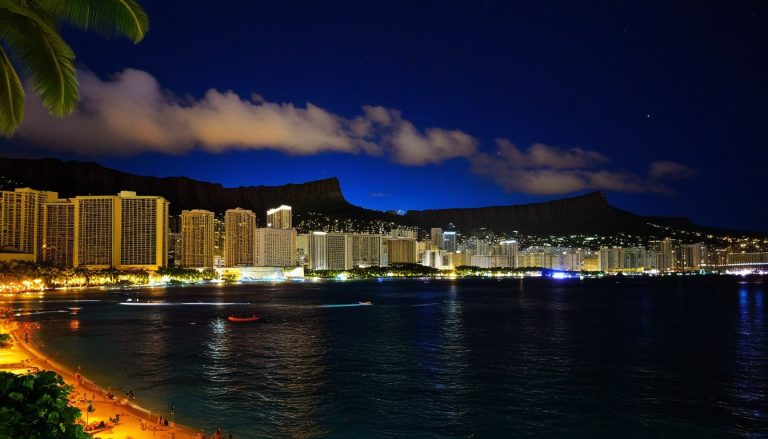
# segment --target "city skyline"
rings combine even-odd
[[[382,210],[508,205],[555,199],[592,190],[606,190],[619,207],[652,215],[689,216],[698,223],[765,232],[765,207],[750,192],[760,184],[760,164],[765,161],[765,132],[759,121],[765,113],[765,62],[759,53],[765,32],[765,6],[755,1],[732,6],[674,7],[619,5],[596,12],[574,6],[523,5],[487,4],[475,9],[424,4],[381,7],[335,4],[322,14],[311,5],[293,8],[289,17],[284,6],[248,6],[224,1],[209,30],[192,36],[177,23],[201,21],[196,7],[173,10],[151,2],[146,6],[153,23],[145,41],[134,47],[120,40],[107,42],[64,28],[79,56],[84,105],[99,110],[99,96],[110,96],[119,111],[128,111],[126,97],[157,99],[159,90],[179,98],[142,108],[151,111],[181,108],[203,123],[216,122],[192,110],[230,109],[233,119],[241,108],[258,115],[273,109],[279,124],[290,114],[302,124],[280,125],[296,136],[264,139],[259,129],[243,130],[236,123],[224,132],[189,129],[157,132],[170,143],[99,131],[101,151],[83,138],[92,130],[82,129],[64,139],[77,147],[38,136],[63,132],[37,116],[31,102],[26,127],[0,147],[4,155],[90,159],[127,171],[157,176],[184,175],[229,186],[292,183],[337,175],[348,198],[355,204]],[[174,57],[163,56],[189,37],[215,62],[201,66],[196,52],[176,51]],[[341,122],[344,136],[328,138],[320,120]],[[83,115],[77,112],[61,126],[89,127]],[[383,31],[399,29],[385,42],[374,33],[359,32],[369,27]],[[309,42],[296,33],[278,31],[298,28],[320,37]],[[250,28],[248,16],[265,20],[257,29]],[[394,13],[404,7],[410,10],[409,18]],[[336,63],[318,61],[324,56]]]
[[[237,439],[263,437],[751,437],[768,431],[768,334],[765,330],[768,265],[768,206],[763,195],[768,152],[768,1],[668,2],[657,0],[596,3],[506,0],[277,2],[120,0],[0,0],[0,390],[0,437]]]
[[[62,200],[56,192],[25,188],[0,191],[0,261],[7,263],[29,263],[56,268],[82,268],[99,271],[114,269],[160,274],[176,268],[201,270],[198,275],[189,274],[187,280],[215,274],[207,270],[216,269],[218,281],[303,278],[305,269],[316,275],[323,273],[347,273],[353,270],[394,267],[398,270],[419,265],[437,270],[433,275],[454,276],[460,271],[474,275],[480,270],[517,269],[548,270],[597,274],[612,273],[656,274],[682,272],[704,274],[759,270],[768,263],[768,240],[746,235],[734,237],[665,226],[652,235],[633,235],[620,232],[606,235],[536,236],[524,230],[504,233],[485,227],[463,233],[450,224],[447,230],[437,227],[422,228],[372,222],[367,228],[379,227],[378,233],[360,232],[349,226],[313,225],[300,220],[294,229],[292,207],[284,204],[266,210],[267,227],[261,227],[254,211],[237,207],[218,214],[204,209],[182,210],[180,215],[170,215],[169,201],[160,196],[121,191],[116,195],[79,195]],[[512,271],[504,275],[542,275]],[[152,283],[166,283],[171,278],[163,278]],[[17,283],[3,287],[18,288]]]

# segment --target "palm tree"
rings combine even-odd
[[[19,76],[11,62],[11,58],[22,66],[35,91],[51,114],[58,117],[63,117],[73,112],[79,96],[74,63],[75,54],[59,33],[59,27],[63,22],[87,30],[92,30],[106,35],[120,34],[137,43],[143,39],[148,29],[149,22],[146,13],[135,0],[0,0],[0,135],[11,136],[21,122],[24,114],[24,90]]]

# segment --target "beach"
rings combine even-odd
[[[186,427],[174,424],[170,418],[167,426],[158,421],[161,415],[168,419],[172,414],[153,413],[126,399],[111,395],[109,391],[79,374],[71,368],[56,362],[37,349],[25,340],[24,331],[28,331],[15,322],[5,322],[0,329],[0,333],[10,333],[13,338],[13,346],[0,349],[0,370],[20,374],[31,373],[44,370],[52,371],[62,376],[65,382],[73,387],[73,391],[70,395],[70,405],[80,408],[82,415],[82,420],[91,425],[104,421],[107,427],[88,432],[95,438],[108,439],[165,438],[184,439],[197,437],[197,433]],[[119,416],[119,421],[115,424],[109,421]],[[89,402],[94,409],[87,413]]]

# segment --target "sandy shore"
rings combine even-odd
[[[90,399],[95,410],[87,414],[88,423],[104,421],[105,423],[119,415],[119,422],[110,428],[93,433],[93,437],[104,439],[155,438],[177,438],[182,439],[197,438],[196,433],[187,427],[172,424],[167,427],[158,425],[159,413],[153,413],[133,403],[121,398],[109,399],[105,390],[85,377],[78,379],[72,370],[52,360],[25,341],[22,330],[15,322],[7,322],[0,329],[0,333],[11,333],[14,339],[13,347],[0,349],[0,370],[18,373],[26,373],[38,370],[49,370],[60,374],[66,383],[73,386],[74,390],[70,397],[70,404],[81,409],[83,421],[86,419],[86,408]],[[171,413],[165,413],[164,416],[170,419]]]

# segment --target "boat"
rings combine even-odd
[[[358,305],[373,305],[373,302],[369,300],[365,301],[360,301],[359,300]]]
[[[228,316],[227,319],[229,322],[238,323],[251,323],[260,320],[259,316],[252,315],[254,316],[246,317]]]

